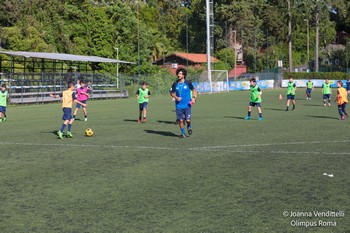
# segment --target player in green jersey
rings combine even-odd
[[[313,82],[311,81],[311,77],[308,82],[306,84],[306,98],[307,100],[311,100],[311,94],[312,90],[314,90]]]
[[[327,106],[326,103],[328,99],[328,104],[329,108],[331,106],[330,101],[331,103],[331,97],[332,93],[331,88],[331,84],[330,84],[328,79],[325,79],[325,81],[322,86],[323,100],[323,106],[325,107]]]
[[[259,116],[258,120],[260,121],[263,120],[261,107],[261,103],[262,99],[261,98],[262,92],[258,85],[256,84],[256,80],[255,78],[251,78],[250,81],[250,101],[248,107],[248,114],[245,118],[245,120],[247,120],[251,119],[251,115],[252,107],[255,107],[255,105],[258,109]]]
[[[6,111],[7,102],[8,92],[6,89],[6,84],[2,84],[0,94],[0,122],[6,121],[7,118]]]
[[[287,88],[287,103],[286,110],[284,111],[288,111],[289,109],[290,101],[292,101],[293,107],[292,111],[293,110],[295,109],[295,92],[297,88],[292,76],[289,76],[289,80]]]
[[[139,105],[139,114],[138,121],[140,124],[142,114],[143,112],[143,120],[144,124],[146,122],[147,112],[147,108],[149,100],[149,98],[151,95],[150,91],[147,87],[147,84],[144,80],[141,85],[141,86],[136,93],[136,95]]]

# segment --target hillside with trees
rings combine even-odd
[[[206,0],[200,0],[79,0],[0,0],[0,43],[1,49],[16,51],[52,52],[99,56],[111,58],[117,58],[116,47],[119,51],[119,59],[136,62],[137,66],[121,66],[119,71],[127,74],[140,73],[157,73],[159,68],[152,65],[152,61],[159,59],[163,56],[178,51],[197,53],[206,53]],[[253,72],[276,67],[277,60],[283,60],[288,66],[288,24],[291,23],[292,62],[293,66],[308,63],[307,42],[309,40],[309,60],[313,61],[315,52],[315,14],[318,13],[319,21],[319,60],[322,65],[332,64],[343,68],[348,67],[350,20],[350,2],[346,0],[253,0],[249,1],[233,0],[214,0],[215,23],[215,56],[225,63],[225,67],[232,68],[234,57],[234,37],[233,32],[237,33],[237,43],[242,45],[245,63],[249,72]],[[328,44],[341,44],[345,49],[337,51],[324,50]],[[100,64],[101,68],[114,73],[115,67],[109,64]]]

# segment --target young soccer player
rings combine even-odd
[[[289,76],[289,80],[287,88],[287,103],[286,110],[284,111],[288,111],[289,109],[290,101],[292,101],[293,107],[292,111],[293,110],[295,109],[295,92],[297,88],[292,76]]]
[[[51,94],[49,95],[54,98],[60,98],[62,95],[62,109],[63,113],[62,120],[63,118],[63,123],[59,131],[57,132],[59,139],[63,139],[63,133],[66,126],[68,126],[67,137],[72,138],[73,136],[71,132],[73,120],[72,115],[72,109],[73,103],[78,103],[86,107],[86,104],[82,103],[76,99],[76,96],[74,92],[75,85],[74,87],[74,82],[70,81],[69,83],[68,81],[68,89],[64,91],[61,95],[57,95]]]
[[[338,111],[340,116],[340,120],[344,120],[344,115],[348,117],[348,113],[346,111],[346,104],[348,103],[347,92],[343,85],[342,81],[338,81],[337,84],[338,90],[337,88],[337,93],[336,98],[337,96]],[[343,116],[343,112],[344,114]]]
[[[184,138],[188,136],[185,133],[184,124],[185,120],[187,124],[187,130],[189,135],[192,135],[191,119],[192,115],[191,106],[196,102],[197,92],[192,83],[188,80],[186,80],[187,71],[182,68],[177,68],[176,73],[178,80],[174,82],[170,91],[170,95],[175,98],[176,114],[177,120],[179,120],[179,125],[181,132],[180,138]],[[191,90],[192,92],[192,98],[191,95]]]
[[[139,107],[139,113],[138,122],[140,123],[142,119],[141,117],[143,113],[143,120],[144,124],[146,122],[147,112],[147,108],[150,96],[151,96],[150,90],[147,88],[147,84],[144,80],[141,84],[141,89],[140,87],[136,93],[136,96],[138,101]]]
[[[261,107],[261,103],[262,99],[261,98],[262,92],[258,85],[256,84],[256,80],[255,78],[251,78],[250,81],[250,101],[248,107],[248,114],[245,118],[245,120],[247,120],[251,119],[251,115],[252,107],[255,107],[255,105],[258,109],[259,116],[258,120],[263,120]]]
[[[82,103],[85,105],[89,97],[88,91],[88,87],[86,87],[84,81],[82,80],[80,80],[80,86],[77,90],[77,100]],[[84,121],[87,121],[87,113],[86,106],[82,106],[81,104],[77,103],[76,106],[73,116],[73,120],[75,120],[77,113],[81,106],[84,114]]]
[[[309,78],[308,82],[306,84],[306,98],[307,100],[311,100],[311,93],[313,89],[314,91],[313,81],[312,83],[311,78]]]
[[[0,94],[0,122],[2,122],[6,121],[7,117],[6,112],[7,103],[8,91],[6,89],[6,84],[2,84]]]
[[[331,94],[332,96],[331,88],[331,84],[330,84],[328,79],[325,79],[325,81],[322,86],[323,100],[323,106],[325,107],[327,106],[326,103],[328,99],[328,104],[329,108],[331,106],[330,101],[331,103]]]

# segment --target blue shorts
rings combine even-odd
[[[6,113],[6,107],[4,106],[0,106],[0,112],[5,113]]]
[[[307,88],[306,90],[306,94],[310,94],[312,90],[313,89]]]
[[[72,118],[72,108],[63,108],[62,111],[63,109],[63,113],[62,120],[71,120]]]
[[[81,104],[77,103],[76,105],[76,109],[77,107],[78,109],[82,106],[83,108],[87,108],[83,106]],[[80,101],[81,103],[86,104],[87,101],[85,100]]]
[[[254,106],[258,107],[261,107],[261,102],[249,102],[249,106],[256,107]]]
[[[330,99],[331,98],[331,94],[323,94],[323,99]]]
[[[295,99],[295,95],[293,95],[289,94],[288,96],[287,94],[287,100],[294,100]]]
[[[147,109],[148,103],[149,102],[142,102],[144,103],[139,103],[139,110]]]
[[[191,120],[191,108],[179,109],[177,107],[176,112],[177,120]]]

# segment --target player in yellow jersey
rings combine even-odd
[[[59,139],[63,139],[63,133],[66,126],[68,126],[67,137],[72,138],[73,136],[71,132],[72,124],[74,120],[72,117],[72,109],[73,103],[77,103],[85,107],[87,105],[77,100],[76,97],[74,90],[75,86],[73,81],[69,81],[67,85],[68,85],[68,89],[64,91],[61,95],[57,95],[51,94],[49,95],[54,98],[58,98],[62,97],[62,107],[63,115],[62,117],[63,123],[59,131],[57,132]]]
[[[348,113],[346,111],[346,104],[348,103],[347,92],[343,85],[342,81],[338,81],[337,83],[338,89],[337,88],[337,93],[336,98],[337,96],[338,111],[340,116],[340,120],[344,120],[344,115],[348,117]],[[343,112],[344,114],[343,116]]]

